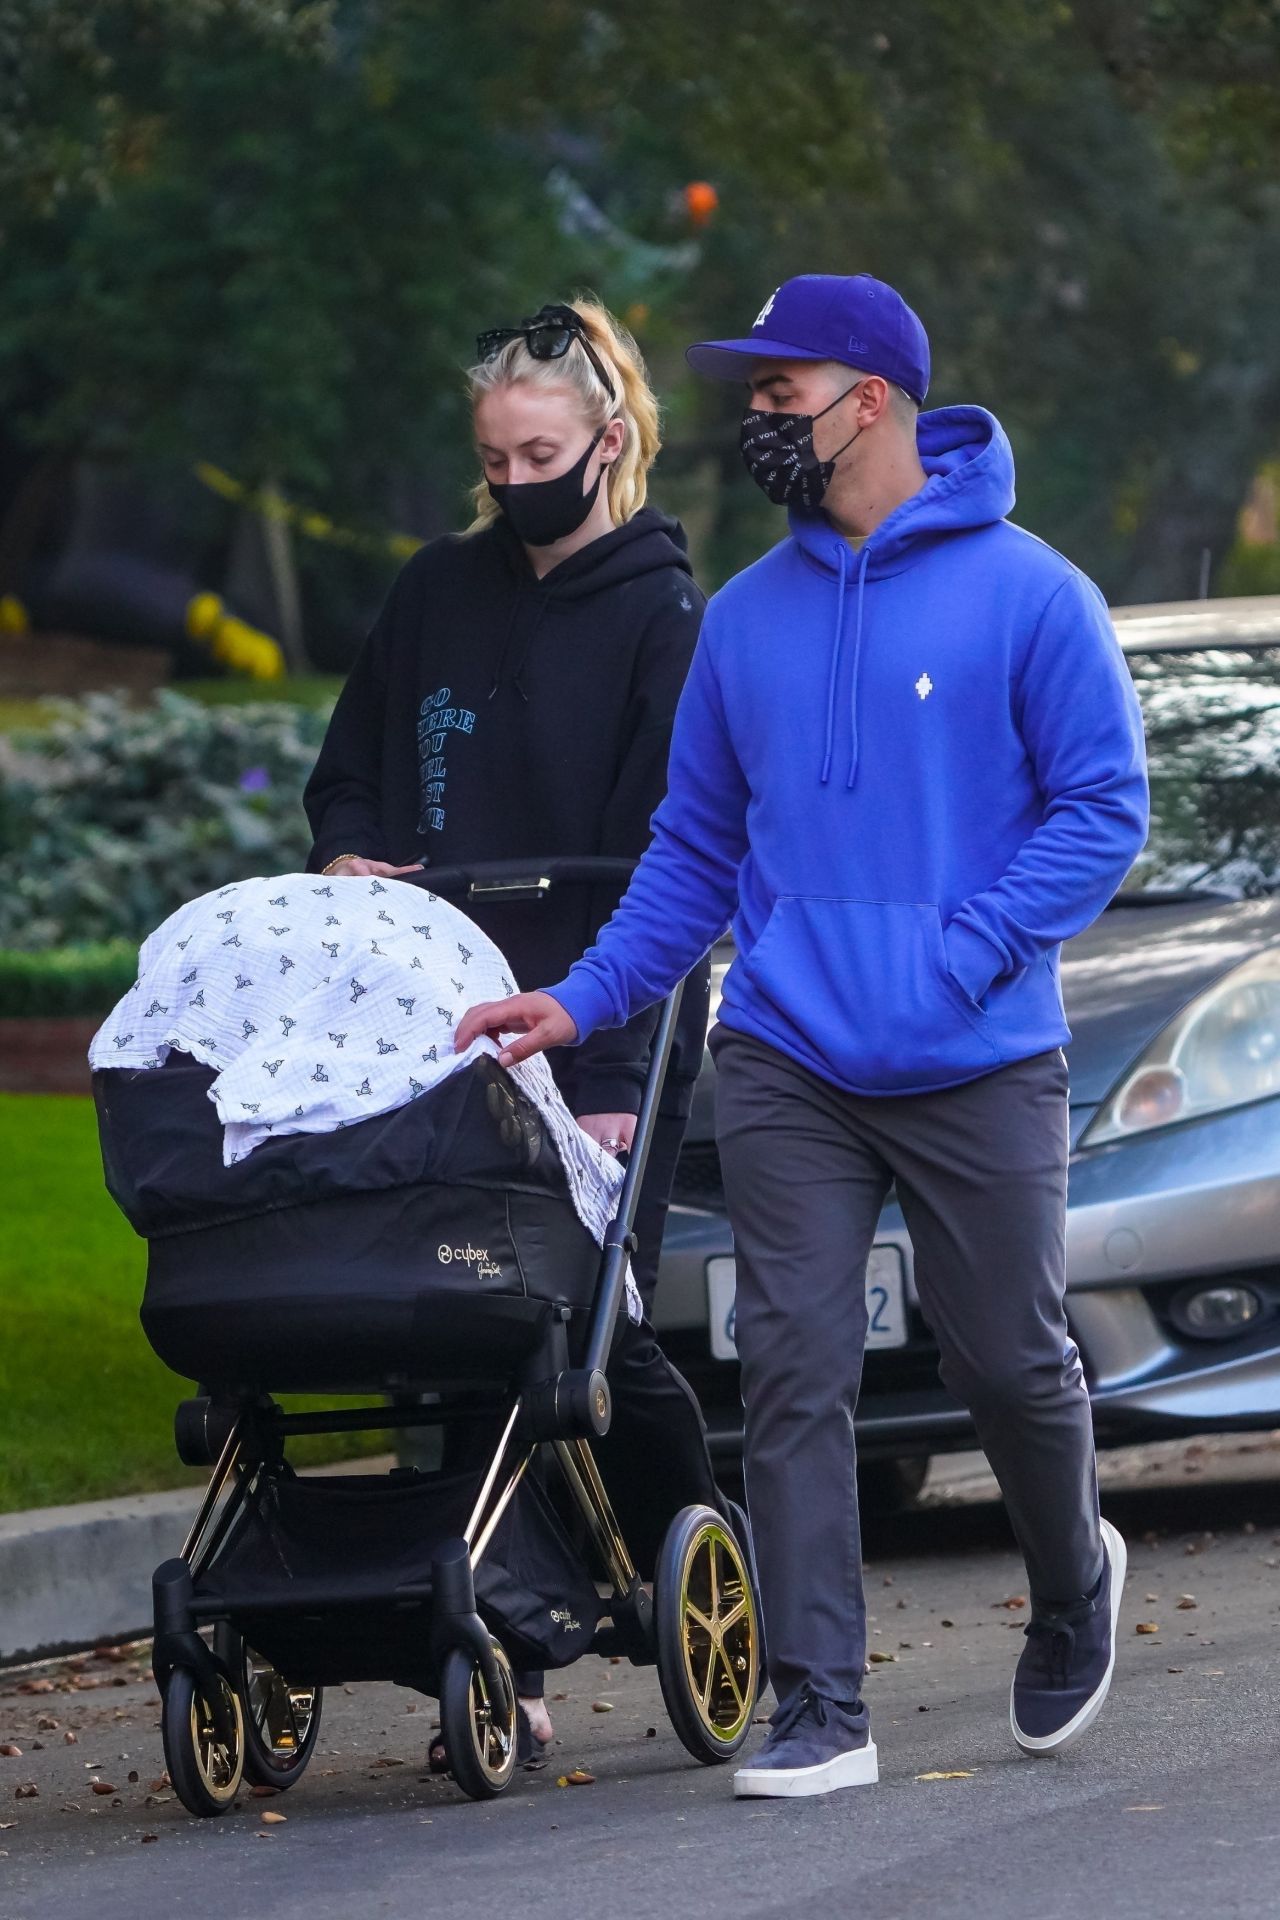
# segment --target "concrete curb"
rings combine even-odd
[[[152,1622],[151,1577],[158,1563],[177,1554],[206,1491],[203,1485],[191,1488],[0,1515],[0,1666],[150,1635]],[[308,1470],[322,1474],[385,1473],[395,1462],[390,1454]]]
[[[197,1488],[0,1515],[0,1665],[86,1646],[143,1636],[151,1630],[151,1574],[160,1561],[178,1552],[202,1495]]]

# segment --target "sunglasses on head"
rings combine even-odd
[[[544,361],[563,358],[575,340],[581,345],[609,397],[611,404],[617,404],[614,386],[588,337],[580,315],[571,306],[546,305],[536,315],[517,326],[493,328],[480,333],[477,338],[477,355],[483,361],[491,359],[513,340],[522,339],[531,357]]]

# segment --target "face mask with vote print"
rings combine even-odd
[[[743,416],[739,444],[748,472],[773,503],[816,510],[826,493],[838,458],[858,436],[857,431],[829,460],[819,461],[813,446],[814,424],[837,406],[862,383],[855,382],[817,415],[750,409]]]

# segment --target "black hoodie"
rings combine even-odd
[[[439,538],[421,549],[404,567],[345,685],[303,799],[314,836],[312,870],[348,852],[401,864],[585,854],[639,855],[648,843],[650,817],[664,794],[672,719],[697,638],[705,599],[692,578],[680,524],[647,507],[538,579],[504,519],[478,534]],[[570,889],[561,899],[475,911],[475,918],[505,952],[523,989],[559,979],[590,944],[617,901],[617,891]],[[646,1014],[622,1029],[601,1032],[552,1063],[575,1112],[636,1111],[654,1016]],[[676,1069],[680,1081],[692,1082],[702,1061],[696,992],[692,992]]]

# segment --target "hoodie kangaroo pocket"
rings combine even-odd
[[[782,896],[743,968],[765,1037],[796,1052],[810,1064],[856,1091],[891,1092],[942,1086],[990,1071],[1001,1063],[985,1014],[947,970],[939,911],[933,904]]]

